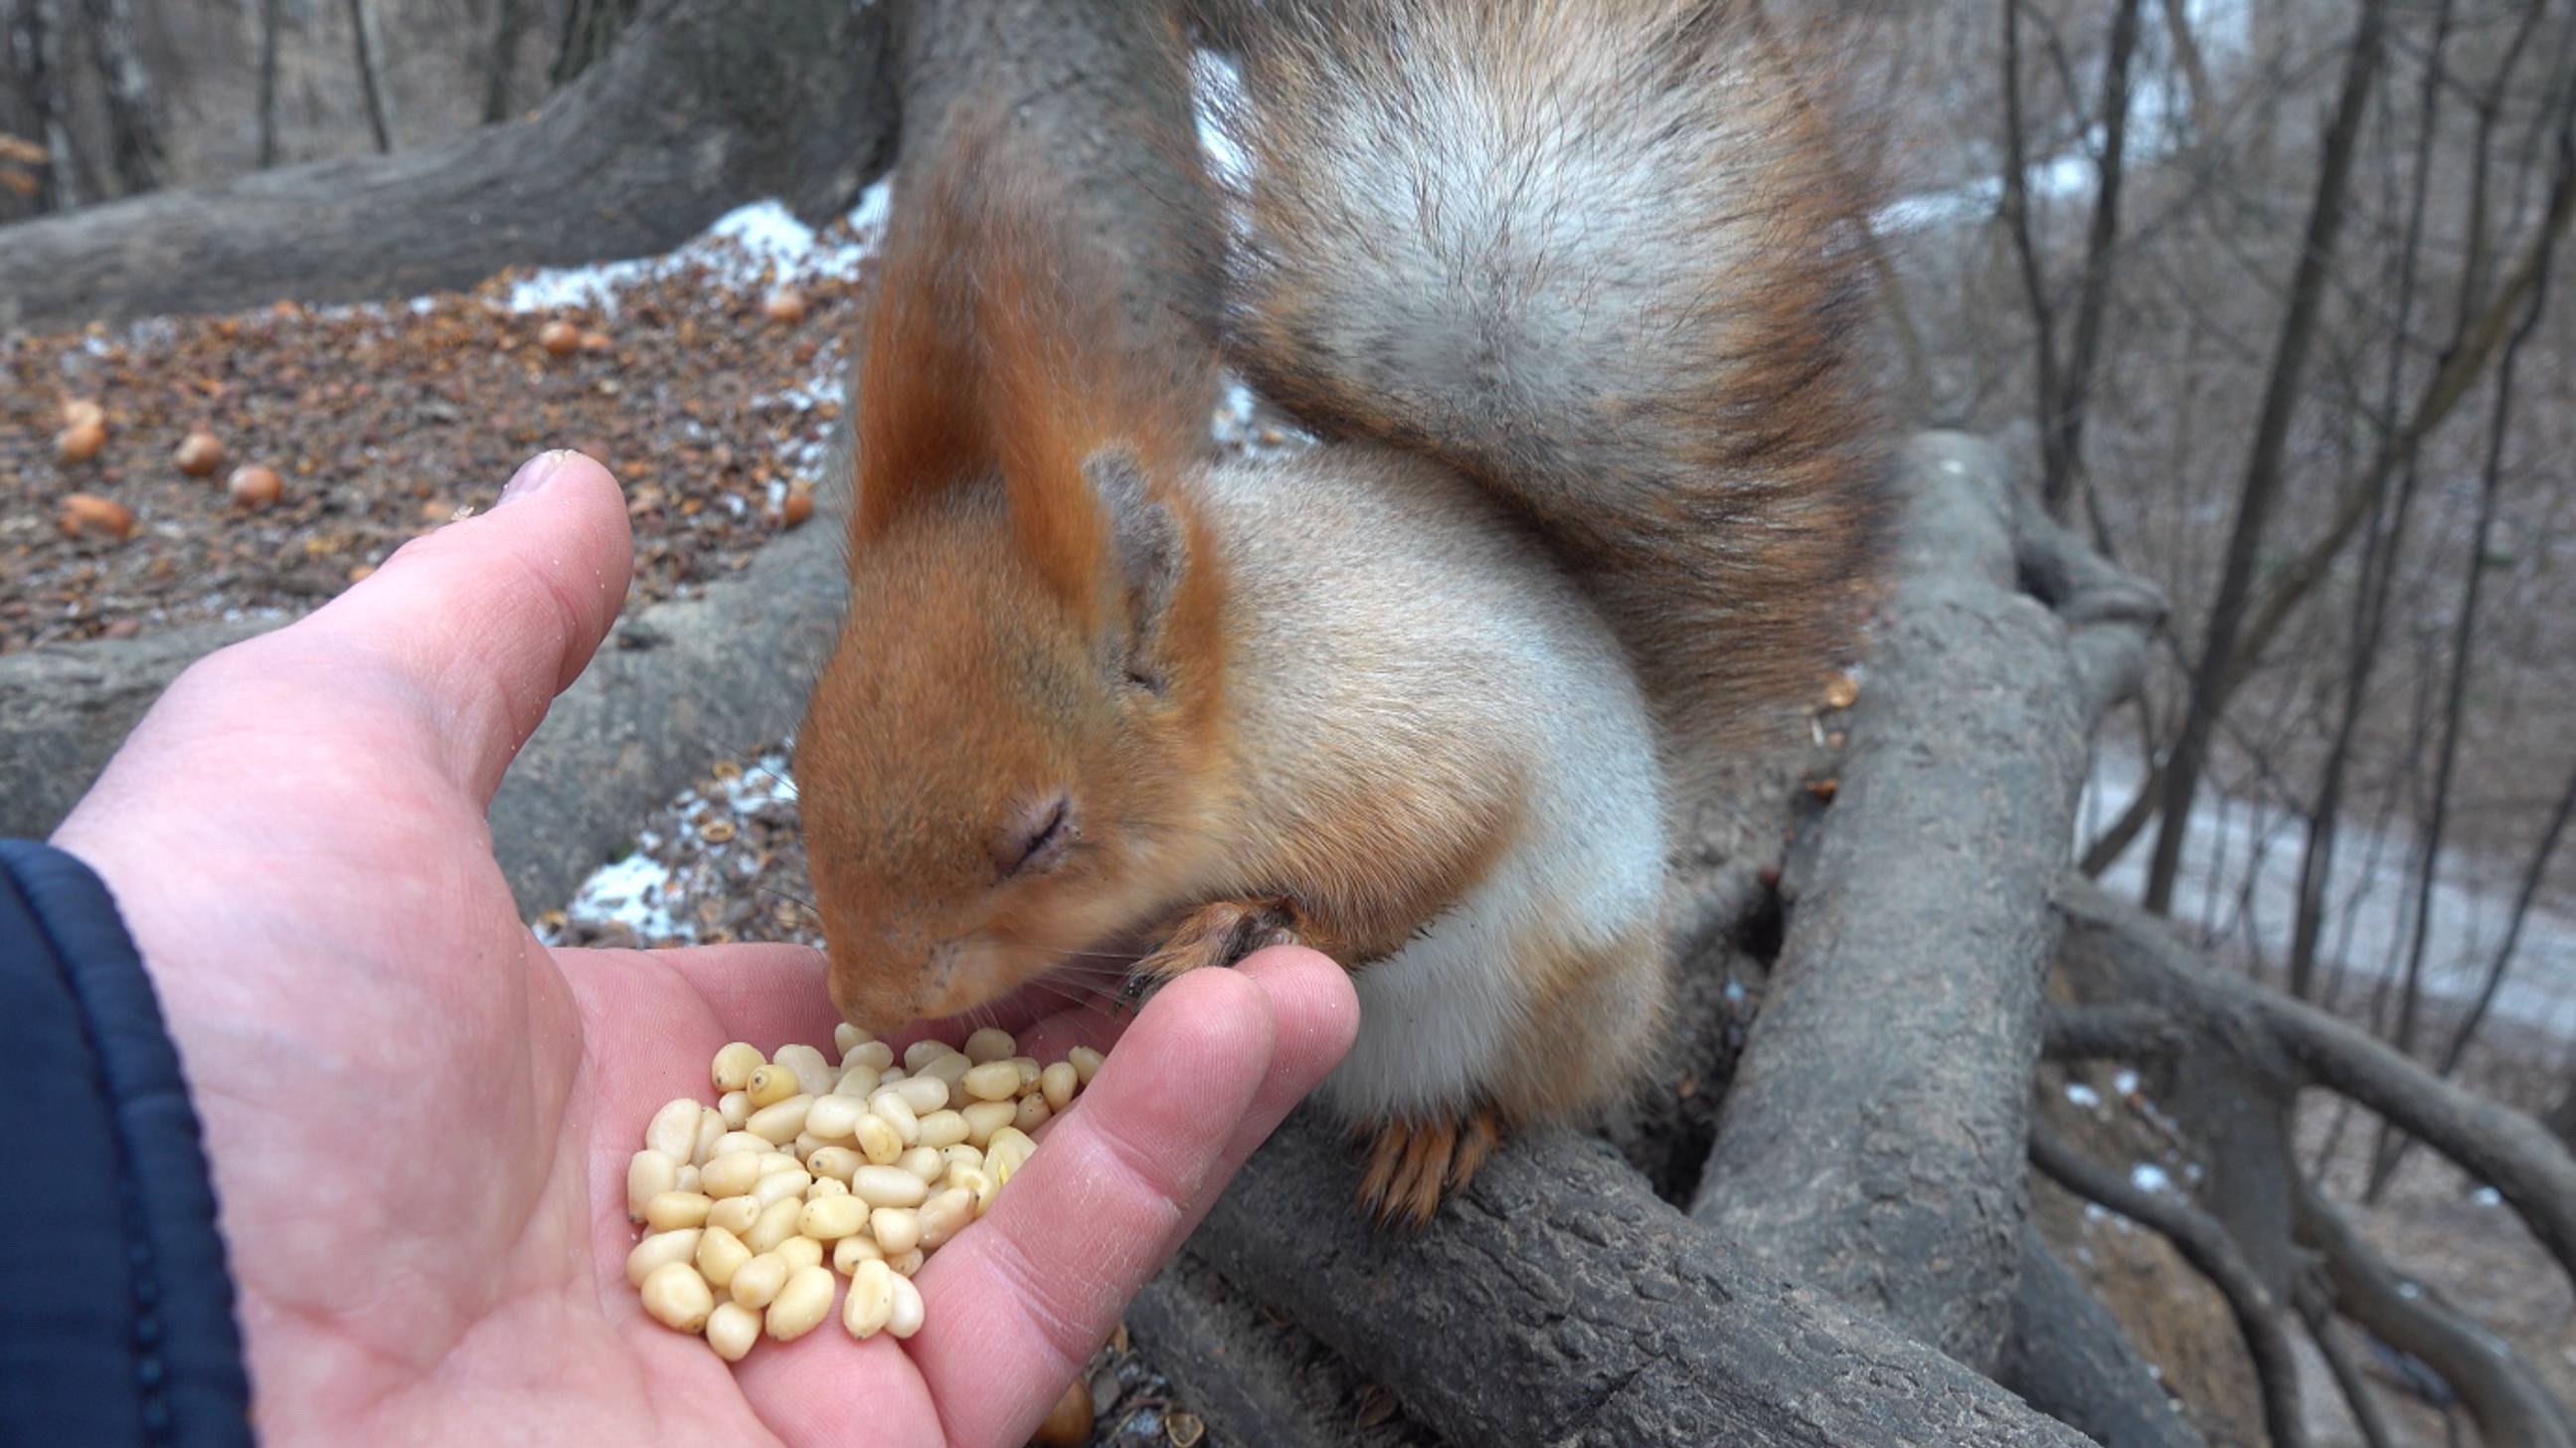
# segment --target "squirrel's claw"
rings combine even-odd
[[[1232,965],[1258,950],[1271,945],[1298,942],[1295,907],[1286,899],[1217,901],[1200,906],[1182,918],[1157,949],[1138,961],[1121,986],[1119,997],[1122,1008],[1134,1008],[1164,980],[1193,969]]]
[[[1463,1188],[1488,1157],[1499,1139],[1500,1124],[1489,1109],[1477,1108],[1458,1120],[1392,1120],[1376,1126],[1368,1165],[1358,1192],[1358,1206],[1383,1228],[1418,1230],[1428,1225],[1444,1197]]]

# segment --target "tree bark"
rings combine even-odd
[[[469,285],[512,265],[563,265],[660,252],[695,234],[733,204],[778,194],[809,219],[839,213],[883,167],[895,125],[894,94],[883,73],[887,8],[808,0],[661,0],[613,55],[531,120],[384,158],[340,160],[264,172],[208,189],[177,190],[11,227],[0,250],[0,328],[73,327],[87,320],[240,309],[287,296],[329,304]]]
[[[378,153],[389,153],[393,150],[394,102],[385,72],[383,46],[371,0],[348,0],[355,50],[355,61],[370,129]]]
[[[499,0],[490,53],[487,57],[482,119],[486,125],[496,124],[508,119],[511,109],[512,83],[525,33],[534,17],[530,0]]]
[[[1653,1198],[1603,1144],[1559,1132],[1522,1136],[1495,1157],[1423,1233],[1381,1234],[1353,1212],[1358,1164],[1342,1130],[1308,1110],[1295,1115],[1246,1165],[1192,1238],[1192,1247],[1236,1285],[1281,1310],[1395,1393],[1410,1412],[1456,1442],[1489,1445],[1785,1444],[1829,1448],[1938,1444],[1969,1448],[2086,1442],[1962,1365],[1793,1281]]]
[[[257,166],[263,171],[275,165],[277,156],[277,130],[276,121],[281,13],[283,0],[261,0],[259,27],[258,137]]]
[[[2038,1057],[2040,987],[2056,946],[2051,898],[2063,876],[2092,721],[2066,624],[2018,587],[2017,517],[2039,511],[2017,502],[2006,462],[1990,444],[1932,433],[1907,448],[1897,587],[1869,656],[1868,685],[1850,716],[1850,747],[1764,1003],[1736,1075],[1693,1217],[1740,1240],[1782,1268],[1977,1369],[1992,1367],[2010,1322],[2027,1209],[2022,1161],[2031,1073]],[[2132,588],[2138,611],[2113,627],[2140,652],[2159,607],[2150,590]],[[2073,589],[2072,563],[2060,553],[2048,567]]]
[[[121,196],[136,196],[159,188],[167,162],[162,142],[158,98],[137,44],[132,0],[85,0],[85,17],[93,64],[98,74],[108,134],[109,162]]]
[[[1998,1362],[1997,1380],[2035,1408],[2075,1428],[2106,1448],[2208,1448],[2205,1440],[2151,1374],[2115,1321],[2031,1229],[2025,1232],[2025,1256],[2016,1287],[2012,1328]]]

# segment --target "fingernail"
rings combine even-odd
[[[499,507],[542,490],[560,470],[562,465],[572,454],[565,450],[554,450],[540,454],[524,463],[504,487],[495,507]]]

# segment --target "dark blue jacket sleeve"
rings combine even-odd
[[[0,1059],[7,1067],[8,1168],[16,1218],[0,1236],[0,1328],[0,1444],[237,1446],[251,1442],[249,1388],[211,1184],[195,1115],[149,979],[105,885],[85,865],[58,850],[19,841],[0,841]]]

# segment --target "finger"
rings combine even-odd
[[[1011,1182],[988,1216],[938,1254],[920,1275],[930,1325],[909,1346],[955,1442],[1018,1443],[1113,1328],[1127,1300],[1176,1248],[1245,1154],[1339,1057],[1348,1037],[1335,1019],[1355,1017],[1344,973],[1310,951],[1281,951],[1242,970],[1196,972],[1165,987],[1134,1025],[1074,1109],[1054,1123],[1046,1145]]]
[[[477,801],[488,800],[514,754],[538,726],[553,698],[581,672],[621,608],[630,574],[631,538],[619,486],[601,465],[577,453],[559,450],[531,459],[511,480],[494,510],[407,543],[369,577],[295,627],[307,644],[345,652],[354,673],[372,665],[392,669],[440,742],[444,772]]]

